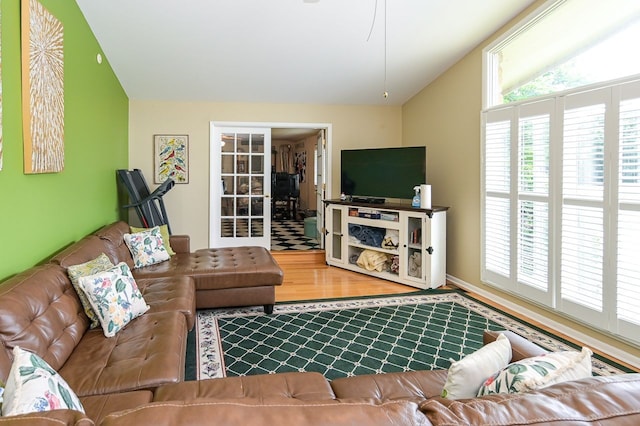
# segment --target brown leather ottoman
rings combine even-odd
[[[272,313],[275,302],[275,291],[274,286],[283,284],[283,272],[269,251],[265,247],[249,246],[241,247],[209,248],[185,253],[179,252],[168,261],[133,270],[135,278],[151,278],[181,275],[191,276],[194,280],[196,291],[196,308],[200,309],[226,307],[264,305],[265,313]]]

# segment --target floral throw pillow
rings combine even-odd
[[[164,246],[164,242],[158,225],[147,230],[130,234],[128,233],[124,234],[124,240],[132,255],[134,262],[134,267],[139,268],[162,262],[171,258]]]
[[[477,396],[501,393],[516,393],[539,389],[561,382],[591,377],[592,371],[591,350],[585,347],[580,351],[565,351],[548,353],[540,356],[525,359],[510,364],[487,379],[478,392]]]
[[[30,352],[16,346],[13,350],[14,359],[8,377],[3,397],[2,416],[10,416],[22,414],[60,409],[71,409],[84,413],[84,408],[76,395],[61,376],[36,354]]]
[[[90,321],[90,328],[97,328],[100,324],[99,320],[87,298],[86,294],[80,286],[78,281],[79,277],[91,275],[104,271],[113,267],[113,264],[106,254],[102,253],[96,258],[85,263],[76,265],[68,266],[67,273],[78,296],[83,306],[84,310]]]
[[[79,278],[79,282],[99,319],[106,337],[112,337],[132,320],[146,312],[149,308],[137,286],[129,268],[126,263],[122,262],[112,268],[94,275]]]
[[[164,225],[159,225],[161,235],[163,239],[163,244],[170,256],[177,254],[173,250],[170,244],[170,236],[167,224],[162,224]],[[142,228],[131,226],[130,229],[132,233],[136,233],[149,230],[152,228]]]

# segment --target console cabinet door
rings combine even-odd
[[[401,260],[400,273],[401,279],[413,286],[424,288],[428,288],[429,276],[431,268],[431,257],[429,253],[431,245],[431,236],[430,219],[424,212],[401,212],[402,236],[401,241],[402,246],[400,256]]]
[[[425,249],[428,255],[430,251],[430,270],[426,276],[428,288],[436,288],[446,284],[446,241],[447,211],[437,211],[432,214],[431,218],[428,218],[426,223],[429,230],[429,244]]]
[[[325,210],[325,254],[327,263],[331,265],[341,265],[346,263],[347,259],[347,217],[346,206],[329,204]]]
[[[446,284],[446,211],[437,211],[430,214],[419,212],[412,212],[406,211],[401,213],[401,222],[404,227],[401,256],[402,262],[400,270],[402,280],[410,285],[422,288],[436,288]]]

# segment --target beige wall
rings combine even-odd
[[[480,159],[482,92],[482,49],[546,1],[539,0],[488,39],[483,42],[405,104],[402,110],[403,132],[403,145],[427,145],[428,169],[428,180],[432,187],[432,200],[434,205],[450,206],[447,218],[447,273],[467,282],[476,284],[480,282]]]
[[[189,184],[177,184],[164,198],[173,233],[190,234],[193,249],[208,247],[209,221],[209,148],[210,122],[285,123],[315,123],[332,124],[331,145],[332,184],[333,192],[330,197],[337,197],[339,189],[340,149],[366,147],[400,146],[402,137],[402,111],[400,106],[346,106],[214,103],[143,101],[130,100],[129,167],[142,169],[150,187],[154,188],[153,181],[153,134],[189,134]]]
[[[427,182],[432,185],[432,204],[450,207],[447,216],[447,273],[472,282],[479,282],[480,239],[480,125],[481,91],[480,52],[474,51],[403,106],[403,145],[425,145],[427,149]]]
[[[574,330],[631,354],[638,354],[638,349],[605,335],[580,325],[562,316],[553,314],[543,308],[499,291],[482,283],[480,277],[480,203],[481,197],[480,176],[481,157],[480,151],[481,135],[482,83],[482,50],[496,38],[545,2],[540,0],[527,9],[503,28],[467,55],[404,105],[402,111],[403,135],[403,145],[427,145],[428,181],[432,186],[432,199],[434,205],[450,206],[447,218],[447,274],[473,286],[479,291],[488,295],[497,295],[513,304],[522,306],[537,314],[566,325]]]

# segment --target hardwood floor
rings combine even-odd
[[[415,291],[416,288],[384,280],[335,267],[328,266],[325,262],[325,254],[323,250],[307,250],[305,251],[271,251],[273,256],[284,271],[284,281],[282,285],[275,288],[276,302],[282,302],[350,297],[373,296],[377,295],[406,293]],[[544,329],[578,345],[584,345],[569,336],[562,334],[507,308],[473,293],[468,293],[473,297],[538,327]],[[441,289],[456,287],[449,283]],[[630,368],[636,368],[618,360],[618,362]]]
[[[307,251],[272,251],[273,256],[284,271],[284,283],[276,288],[276,302],[317,299],[325,299],[347,297],[356,297],[387,294],[405,293],[417,290],[414,288],[339,268],[326,265],[324,251],[320,250]]]

